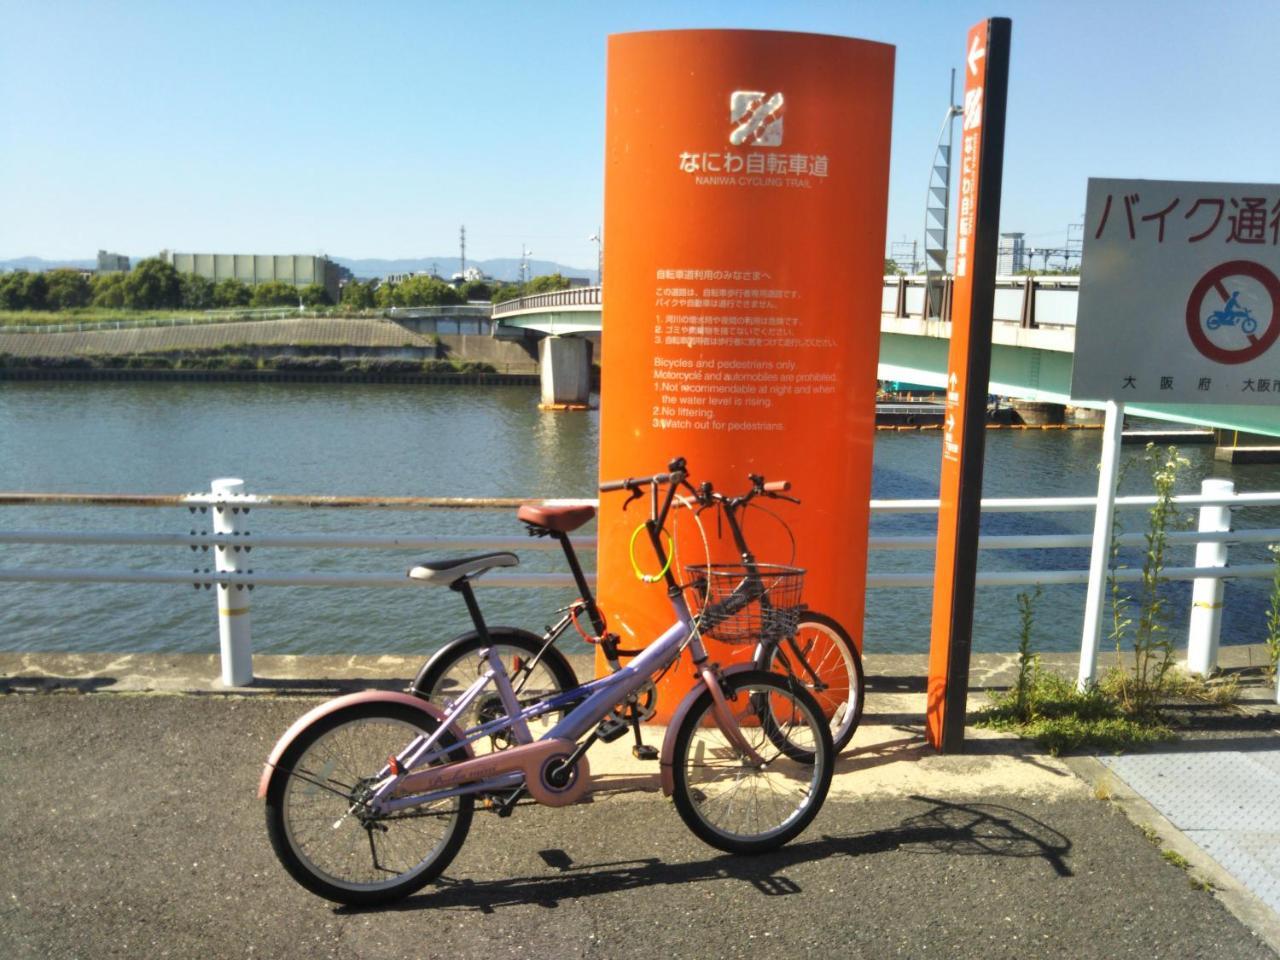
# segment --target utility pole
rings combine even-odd
[[[587,241],[596,243],[597,247],[597,285],[602,285],[602,228],[598,227],[596,232]]]
[[[465,225],[460,226],[460,271],[465,281],[466,265],[466,236]]]

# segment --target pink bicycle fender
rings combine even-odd
[[[298,719],[277,742],[267,761],[260,779],[258,798],[265,798],[270,776],[283,753],[303,730],[320,719],[338,710],[358,704],[374,702],[396,703],[417,709],[439,721],[444,721],[444,712],[438,707],[419,698],[399,692],[371,690],[343,696],[322,703]],[[474,755],[469,745],[464,748],[469,758]],[[457,735],[455,727],[452,731]]]
[[[698,695],[704,692],[705,686],[704,682],[698,682],[679,704],[673,714],[665,736],[661,752],[660,767],[660,780],[664,796],[671,796],[674,790],[674,780],[673,765],[676,734]],[[758,669],[751,663],[743,663],[726,668],[722,672],[722,676],[726,678],[745,671]]]

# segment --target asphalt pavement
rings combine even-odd
[[[521,806],[509,820],[478,812],[467,843],[442,880],[394,908],[363,912],[334,907],[299,888],[276,862],[267,841],[255,784],[275,738],[312,703],[309,682],[266,684],[255,694],[124,689],[115,677],[61,674],[59,683],[25,681],[8,661],[0,701],[0,790],[6,811],[0,873],[0,940],[4,957],[307,957],[793,957],[813,952],[846,957],[1273,957],[1277,918],[1204,861],[1174,855],[1187,838],[1083,759],[1065,765],[1018,742],[977,733],[964,757],[937,757],[921,742],[912,684],[896,672],[873,676],[865,723],[840,765],[829,801],[806,833],[778,852],[749,859],[725,855],[696,840],[656,788],[656,772],[612,754],[591,757],[598,784],[592,802],[559,810]]]

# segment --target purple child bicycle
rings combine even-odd
[[[829,726],[817,702],[797,679],[745,665],[722,670],[710,660],[699,635],[704,623],[718,622],[761,600],[760,577],[744,578],[741,590],[704,598],[697,616],[691,613],[660,536],[680,489],[696,496],[681,458],[661,474],[601,484],[601,491],[648,495],[650,514],[643,527],[658,559],[676,621],[630,662],[611,674],[533,703],[519,700],[497,651],[488,647],[479,652],[486,665],[476,680],[445,708],[407,694],[375,690],[338,698],[307,712],[278,741],[263,770],[258,795],[265,799],[267,830],[276,856],[296,881],[315,894],[340,903],[364,906],[393,902],[421,888],[445,870],[467,837],[476,799],[503,815],[525,797],[550,807],[581,801],[591,787],[586,751],[595,743],[618,735],[617,712],[689,649],[700,681],[675,710],[661,749],[661,784],[687,826],[706,843],[728,852],[747,854],[775,849],[801,833],[820,809],[830,785],[835,753]],[[416,580],[448,587],[461,595],[482,638],[489,635],[470,582],[488,570],[518,563],[514,553],[491,553],[419,565],[409,572]],[[502,709],[487,711],[473,727],[462,729],[457,721],[492,688]],[[498,738],[510,744],[505,750],[477,755],[472,746]],[[550,716],[558,719],[535,740],[529,722]]]

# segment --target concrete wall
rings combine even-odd
[[[504,341],[485,336],[455,335],[439,335],[440,358],[493,363],[500,371],[509,368],[526,368],[533,373],[538,371],[537,340]]]

